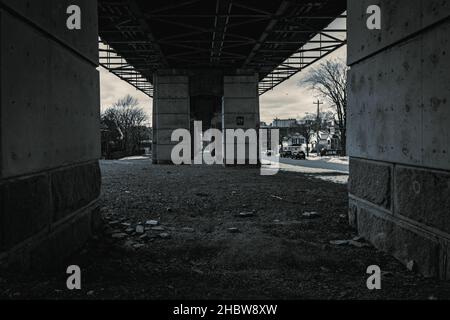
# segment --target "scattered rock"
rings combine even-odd
[[[87,296],[93,296],[95,292],[92,290],[88,292],[87,291]]]
[[[331,244],[339,246],[350,245],[358,248],[369,247],[370,247],[370,244],[366,243],[363,238],[359,237],[356,237],[351,240],[338,240],[330,241],[330,245]]]
[[[112,226],[116,226],[120,224],[120,221],[116,220],[109,222],[109,225]]]
[[[192,228],[186,227],[181,229],[183,230],[181,231],[189,233],[193,233],[196,231]]]
[[[130,234],[134,232],[136,230],[132,228],[128,228],[124,231],[128,234]]]
[[[408,262],[406,266],[409,271],[415,271],[416,269],[416,264],[414,260],[412,260]]]
[[[160,226],[156,226],[158,227],[152,227],[151,230],[154,231],[165,231],[165,228]]]
[[[331,243],[329,244],[340,246],[347,245],[349,244],[349,240],[334,240],[329,242]]]
[[[283,198],[275,195],[271,195],[272,198],[279,200],[283,200]]]
[[[169,233],[162,233],[158,235],[160,236],[159,237],[163,239],[167,239],[171,237]]]
[[[131,227],[131,224],[129,223],[121,223],[122,226],[127,228]]]
[[[136,228],[136,233],[141,234],[142,234],[146,231],[145,230],[144,226],[140,225],[139,224]]]
[[[115,239],[123,239],[127,237],[127,234],[123,233],[114,233],[113,235],[112,233],[112,238]]]
[[[240,233],[240,230],[237,228],[228,228],[228,232],[231,233]]]
[[[134,249],[138,250],[146,246],[143,244],[134,244],[133,247]]]
[[[149,226],[157,226],[159,225],[159,221],[155,220],[147,220],[145,224]]]
[[[236,216],[244,218],[250,217],[253,217],[254,216],[254,212],[241,212]]]
[[[321,218],[320,217],[322,216],[317,212],[306,212],[302,214],[303,217],[309,219]]]

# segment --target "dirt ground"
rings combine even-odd
[[[358,240],[356,245],[335,245],[329,241],[353,239],[357,234],[347,224],[347,194],[346,185],[330,183],[302,173],[282,172],[275,176],[260,176],[259,170],[242,168],[153,166],[149,160],[102,161],[103,180],[102,213],[105,219],[105,228],[83,250],[67,262],[82,267],[82,291],[69,292],[66,288],[66,270],[52,274],[19,276],[11,274],[0,276],[0,298],[27,299],[31,298],[68,299],[448,299],[450,295],[450,284],[420,277],[408,271],[397,261]],[[376,264],[383,270],[381,290],[369,291],[366,286],[366,267]],[[145,222],[156,219],[160,224],[155,227]],[[305,217],[306,212],[317,212],[319,216]]]

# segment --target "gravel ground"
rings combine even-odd
[[[0,280],[0,297],[7,298],[90,299],[447,299],[450,295],[450,284],[420,277],[406,270],[401,264],[358,239],[353,244],[335,245],[329,241],[353,239],[356,235],[347,223],[347,194],[346,185],[331,183],[303,173],[281,172],[275,176],[260,176],[257,169],[181,166],[153,166],[149,160],[133,159],[121,161],[105,161],[101,163],[103,174],[103,194],[101,203],[105,224],[104,230],[67,263],[79,264],[83,272],[83,289],[72,293],[65,289],[66,271],[47,275],[4,275]],[[382,290],[369,291],[366,286],[367,266],[377,264],[383,269]],[[159,221],[159,226],[152,226],[149,220]],[[307,218],[304,213],[316,212]]]

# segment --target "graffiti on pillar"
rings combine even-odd
[[[381,28],[381,8],[377,5],[370,5],[367,9],[366,14],[370,15],[367,20],[366,24],[368,29],[371,30],[380,30]]]
[[[66,13],[70,16],[67,19],[66,25],[69,30],[81,30],[81,9],[79,6],[75,5],[70,5],[67,9]]]

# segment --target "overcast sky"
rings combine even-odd
[[[317,107],[313,104],[318,98],[315,92],[299,86],[299,83],[308,71],[327,59],[340,59],[346,62],[346,45],[310,67],[303,70],[271,91],[267,92],[260,98],[261,120],[270,123],[276,118],[299,118],[310,112],[315,112]],[[148,115],[151,123],[152,99],[104,69],[100,67],[101,85],[101,106],[103,110],[112,105],[114,102],[128,94],[137,98]],[[345,26],[340,22],[335,22],[330,25],[331,28]],[[326,103],[321,106],[324,110],[329,107]]]

